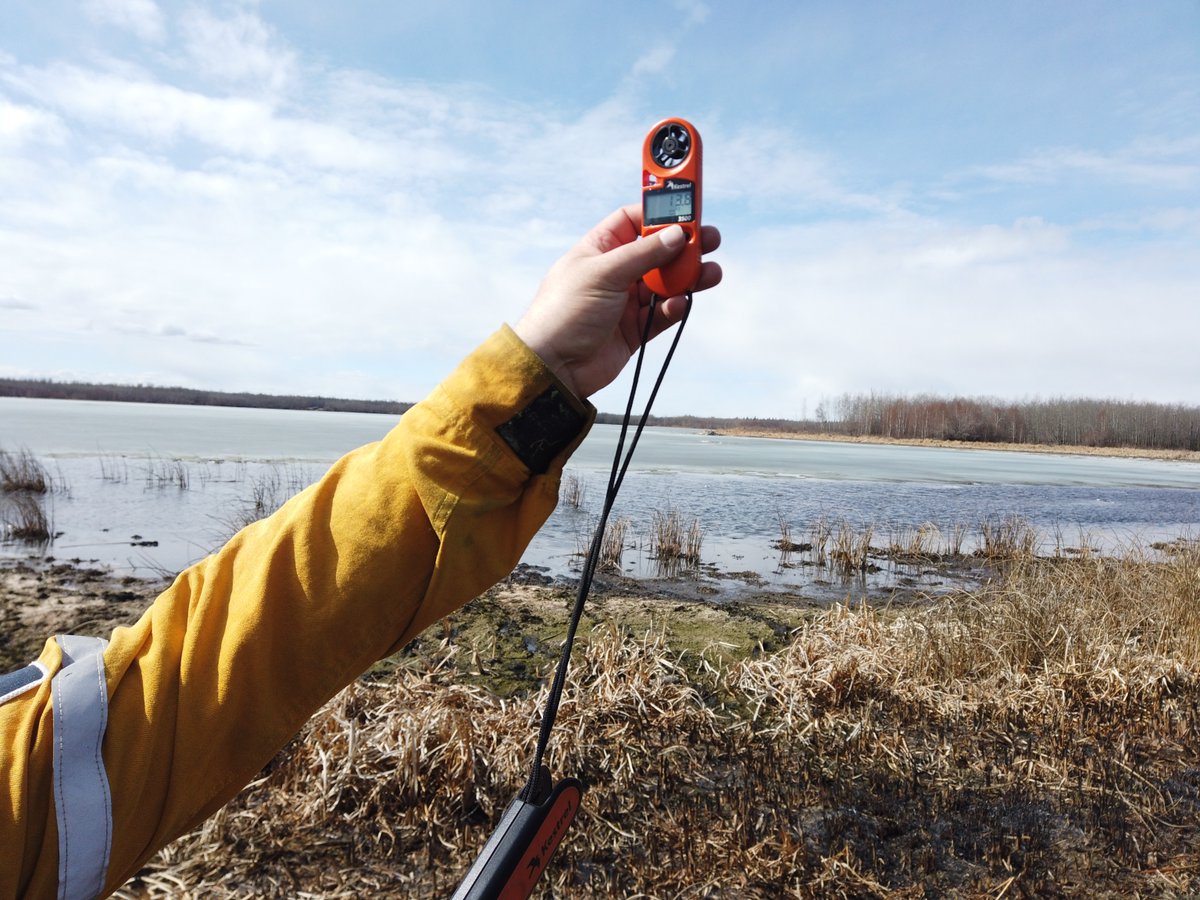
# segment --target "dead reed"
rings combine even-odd
[[[816,565],[823,566],[827,560],[827,551],[830,538],[832,534],[832,528],[829,521],[822,515],[814,521],[810,530],[813,560]]]
[[[773,546],[785,555],[795,552],[806,552],[813,549],[813,545],[809,543],[803,543],[793,540],[790,523],[780,514],[778,518],[780,537],[774,542]]]
[[[236,512],[231,515],[225,523],[226,529],[231,534],[273,513],[294,495],[305,488],[316,480],[314,474],[305,466],[272,463],[249,477],[249,494],[242,497]],[[240,474],[245,474],[244,468],[239,468]]]
[[[1200,891],[1200,546],[1187,543],[1160,557],[1134,547],[1113,558],[1012,559],[995,580],[974,591],[895,609],[840,605],[814,612],[780,649],[729,661],[718,653],[678,652],[661,627],[636,636],[606,624],[585,635],[573,664],[552,749],[554,772],[581,776],[589,785],[582,811],[546,876],[542,897],[1182,896]],[[328,705],[245,793],[202,828],[159,855],[124,896],[446,896],[524,777],[546,688],[544,666],[530,671],[530,693],[505,699],[461,680],[471,653],[437,638],[424,669],[400,668],[385,682],[355,684]]]
[[[51,489],[52,480],[46,468],[36,456],[26,447],[14,452],[0,449],[0,491],[7,493],[28,493],[45,494]]]
[[[632,526],[631,520],[626,517],[618,517],[609,521],[602,540],[598,565],[602,571],[615,572],[621,572],[623,554],[628,544]]]
[[[180,490],[188,490],[190,486],[190,468],[184,460],[177,458],[166,459],[147,455],[144,466],[145,486],[149,488],[176,488]]]
[[[833,545],[829,556],[838,570],[844,575],[853,575],[869,571],[872,567],[869,558],[872,551],[871,542],[874,535],[874,526],[867,526],[861,531],[842,520],[833,536]]]
[[[977,556],[992,560],[1013,560],[1033,558],[1037,553],[1039,541],[1036,529],[1023,519],[1016,517],[1009,517],[996,521],[986,520],[980,523],[980,543],[975,552]]]
[[[560,498],[567,507],[574,509],[581,509],[584,503],[586,495],[586,483],[578,474],[571,472],[565,472],[562,478],[560,490]]]
[[[703,540],[703,528],[695,517],[690,523],[685,524],[683,517],[675,507],[668,506],[664,509],[653,511],[650,539],[651,555],[658,560],[677,562],[689,565],[696,565],[700,563]]]
[[[112,483],[127,483],[129,479],[128,462],[126,457],[113,453],[101,453],[98,457],[102,481]]]
[[[21,542],[35,544],[44,544],[50,542],[54,536],[52,516],[48,511],[41,495],[35,493],[19,492],[8,495],[0,500],[0,540],[7,542]]]

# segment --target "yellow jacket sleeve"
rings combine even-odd
[[[218,552],[180,574],[133,627],[116,629],[102,658],[110,703],[102,753],[112,797],[111,853],[105,892],[114,891],[163,846],[213,813],[249,782],[318,707],[371,665],[508,573],[555,505],[562,464],[586,432],[595,411],[566,394],[543,363],[505,327],[467,358],[426,400],[410,409],[383,440],[350,453],[272,516],[243,530]],[[55,896],[59,849],[51,771],[53,724],[49,681],[0,707],[7,803],[0,803],[0,896]],[[574,436],[552,445],[544,474],[532,474],[505,428],[549,395],[572,406]],[[62,662],[58,646],[50,639],[39,661],[53,675]]]

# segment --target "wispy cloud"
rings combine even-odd
[[[246,10],[236,11],[229,17],[220,17],[200,8],[193,8],[183,15],[180,25],[187,57],[190,63],[204,73],[227,83],[237,85],[254,93],[262,92],[277,93],[294,84],[299,76],[297,54],[281,42],[259,16]]]
[[[65,133],[61,123],[57,117],[41,109],[12,102],[0,94],[0,150],[5,147],[16,148],[27,142],[40,142],[61,143],[65,138]]]
[[[1092,150],[1073,148],[1052,148],[1011,162],[978,167],[971,170],[968,175],[996,181],[1029,184],[1043,184],[1074,176],[1083,176],[1105,182],[1166,188],[1192,189],[1200,185],[1200,159],[1198,153],[1200,138],[1194,137],[1185,140],[1167,141],[1140,141],[1116,153],[1103,153]]]
[[[95,23],[115,26],[129,31],[143,40],[158,43],[166,38],[166,28],[164,16],[154,0],[84,0],[82,7],[86,16]]]
[[[701,24],[707,20],[711,12],[709,5],[701,0],[672,0],[672,5],[684,15],[686,24]]]

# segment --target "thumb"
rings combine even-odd
[[[666,264],[676,257],[687,242],[687,237],[682,227],[676,224],[655,233],[649,237],[619,246],[605,253],[599,258],[608,277],[612,279],[614,288],[623,290],[653,269]]]

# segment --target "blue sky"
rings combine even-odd
[[[0,374],[417,400],[498,323],[517,319],[549,264],[598,218],[638,196],[641,137],[658,118],[682,114],[705,138],[705,219],[723,228],[725,283],[700,297],[656,409],[664,413],[801,417],[846,392],[967,394],[1008,398],[1085,396],[1200,404],[1200,3],[945,3],[487,2],[155,2],[151,0],[47,0],[7,7],[0,36]],[[602,410],[621,409],[624,380],[596,398]]]

